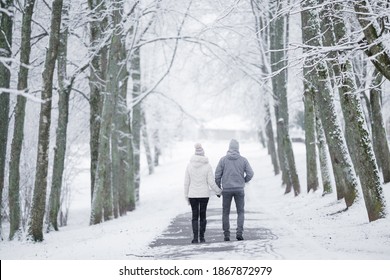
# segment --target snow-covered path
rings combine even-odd
[[[321,192],[306,194],[304,190],[305,182],[305,156],[303,144],[294,144],[295,155],[302,186],[302,194],[298,197],[283,194],[284,190],[280,185],[280,176],[274,176],[267,151],[257,143],[241,143],[241,154],[247,157],[255,172],[255,178],[246,186],[246,220],[245,227],[250,231],[254,230],[245,241],[224,243],[220,226],[220,199],[213,195],[210,200],[208,220],[213,221],[208,226],[209,242],[196,247],[189,243],[174,247],[164,246],[151,246],[160,240],[176,217],[182,217],[181,223],[188,221],[186,227],[190,227],[190,220],[184,216],[191,210],[183,198],[183,180],[185,168],[193,150],[193,142],[181,142],[164,154],[161,163],[153,175],[142,174],[141,201],[136,210],[123,217],[94,226],[89,226],[89,184],[88,161],[80,166],[81,172],[74,186],[74,202],[70,212],[69,225],[56,232],[45,234],[43,243],[34,243],[15,241],[2,241],[0,248],[0,259],[110,259],[115,260],[126,259],[165,258],[174,253],[174,258],[191,259],[390,259],[389,217],[369,224],[362,200],[346,212],[336,213],[345,207],[342,201],[337,201],[334,194],[322,198]],[[203,147],[214,169],[220,157],[226,153],[228,142],[203,142]],[[385,198],[390,201],[389,185],[385,185]],[[265,241],[261,237],[264,232],[271,232]],[[232,229],[235,225],[235,218],[232,214]],[[198,250],[202,246],[208,250]],[[185,232],[183,224],[183,237]]]

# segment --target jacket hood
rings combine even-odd
[[[209,163],[209,161],[207,157],[198,155],[193,155],[190,160],[190,163],[195,167],[200,167],[204,165]]]
[[[233,160],[235,160],[239,158],[240,156],[240,154],[238,150],[236,149],[229,149],[227,153],[227,158]]]

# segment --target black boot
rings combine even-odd
[[[198,243],[198,237],[199,227],[197,219],[196,221],[192,221],[192,225],[193,235],[194,237],[191,243]]]
[[[205,240],[204,236],[206,228],[207,222],[207,220],[201,220],[200,223],[200,242],[203,243],[205,242]]]

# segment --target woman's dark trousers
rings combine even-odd
[[[206,218],[207,205],[209,200],[209,198],[189,198],[192,210],[192,228],[194,237],[192,243],[198,243],[198,237],[199,235],[200,242],[205,242],[204,235],[206,228],[207,221]]]

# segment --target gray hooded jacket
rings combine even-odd
[[[215,181],[218,186],[223,189],[223,192],[235,191],[240,190],[244,190],[245,184],[251,180],[254,174],[254,173],[247,159],[241,156],[239,152],[239,145],[236,140],[232,140],[229,145],[229,149],[226,156],[222,157],[219,162],[215,172]]]

